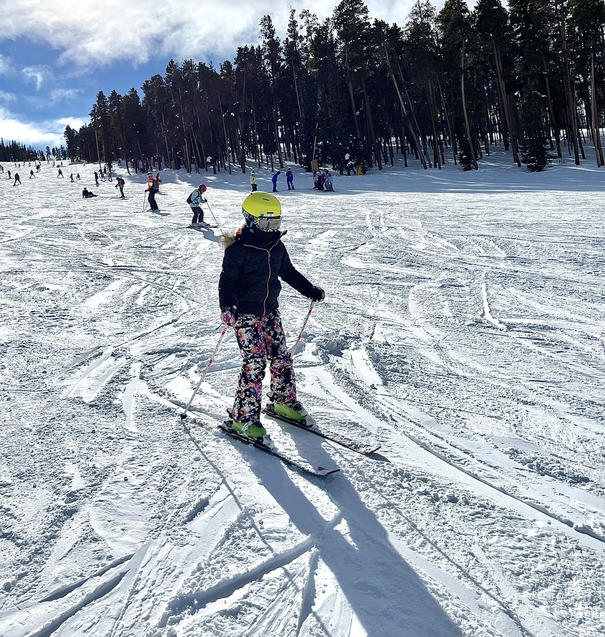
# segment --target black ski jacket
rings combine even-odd
[[[321,299],[321,290],[313,285],[299,272],[293,266],[281,238],[285,232],[266,232],[256,229],[252,232],[248,227],[242,227],[235,236],[227,238],[233,242],[226,247],[219,282],[219,303],[222,311],[235,307],[238,313],[251,314],[258,316],[264,316],[276,310],[278,306],[278,298],[281,288],[280,278],[306,297],[316,300]]]

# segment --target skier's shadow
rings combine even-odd
[[[341,472],[321,481],[332,502],[340,509],[340,518],[348,526],[348,538],[336,527],[342,524],[329,525],[299,487],[293,483],[283,465],[269,461],[261,454],[250,454],[249,458],[253,469],[263,485],[288,515],[291,521],[304,536],[314,536],[314,543],[320,558],[332,572],[351,607],[369,637],[389,636],[406,637],[461,637],[462,633],[440,606],[417,574],[393,547],[383,526],[362,501],[352,485]],[[324,458],[316,457],[317,463],[330,466],[333,462],[324,450]]]
[[[196,231],[203,235],[204,238],[210,241],[217,242],[219,241],[219,236],[216,235],[211,228],[205,228],[199,227],[201,228],[192,228]]]

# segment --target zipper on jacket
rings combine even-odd
[[[266,293],[265,298],[263,302],[263,319],[266,315],[266,301],[268,300],[270,279],[272,270],[270,261],[271,251],[275,246],[279,242],[277,242],[269,249],[263,248],[249,244],[242,244],[246,247],[249,247],[264,251],[267,253],[268,270],[268,274],[266,284]]]

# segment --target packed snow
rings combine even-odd
[[[158,213],[143,212],[145,176],[126,174],[125,200],[118,199],[115,181],[93,184],[94,165],[63,165],[64,180],[49,163],[31,180],[28,166],[4,166],[21,174],[21,187],[0,174],[2,295],[0,299],[0,634],[4,637],[32,635],[301,636],[307,637],[594,636],[605,633],[605,473],[604,466],[605,342],[604,169],[557,163],[541,175],[519,170],[498,152],[469,174],[451,165],[440,171],[398,166],[363,176],[335,176],[335,193],[313,191],[311,175],[295,168],[295,191],[287,192],[283,173],[278,185],[284,215],[285,243],[297,268],[326,291],[326,302],[315,305],[295,357],[299,396],[321,430],[382,445],[370,458],[266,418],[265,423],[276,443],[312,464],[341,469],[329,477],[313,477],[219,431],[232,400],[241,361],[233,335],[228,332],[185,421],[179,418],[215,349],[221,329],[216,288],[223,254],[217,238],[241,224],[241,203],[248,190],[248,175],[162,170]],[[285,285],[281,298],[282,317],[290,344],[296,340],[310,303]],[[205,219],[219,228],[191,230],[187,194],[202,181],[208,186]],[[260,190],[270,190],[270,170],[256,167]],[[99,195],[87,201],[80,196],[84,185]],[[69,173],[81,172],[83,182],[70,183]]]

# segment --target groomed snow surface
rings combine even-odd
[[[178,419],[214,349],[221,330],[216,288],[221,265],[220,229],[192,230],[186,196],[203,181],[212,210],[224,230],[238,228],[249,175],[199,175],[163,170],[158,213],[142,212],[144,175],[126,175],[126,200],[119,200],[113,181],[94,186],[94,165],[63,165],[64,180],[49,163],[30,181],[29,166],[20,166],[21,187],[0,174],[2,294],[0,298],[0,636],[371,636],[375,637],[592,636],[605,634],[605,473],[604,469],[605,335],[604,173],[587,160],[584,166],[556,165],[543,174],[528,174],[497,154],[469,174],[452,165],[441,171],[397,167],[359,177],[335,177],[335,193],[314,192],[310,175],[295,169],[295,192],[286,191],[283,173],[279,184],[287,246],[294,264],[328,294],[314,309],[295,359],[300,398],[321,429],[381,443],[377,456],[368,458],[266,419],[272,438],[315,464],[341,468],[328,478],[311,477],[217,430],[232,400],[241,359],[232,333],[228,333],[185,422]],[[281,296],[282,316],[290,344],[295,340],[310,304],[286,285]],[[256,168],[260,190],[270,190],[270,171]],[[90,201],[80,198],[84,184],[99,195]],[[71,171],[83,175],[82,183],[69,183]]]

